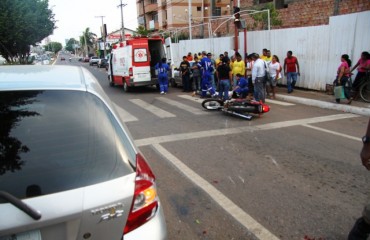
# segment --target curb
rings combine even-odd
[[[276,94],[276,98],[280,100],[307,105],[326,109],[330,109],[345,112],[366,116],[370,117],[370,108],[365,108],[348,105],[333,103],[322,101],[311,99],[299,97],[289,96],[278,94]]]

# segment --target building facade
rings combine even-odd
[[[199,25],[207,25],[210,19],[230,15],[231,13],[232,0],[191,0],[191,11],[189,11],[189,0],[137,0],[138,21],[139,25],[143,25],[148,30],[156,31],[160,30],[164,31],[169,30],[180,29],[189,30],[185,28],[189,27],[189,17],[190,17],[192,25],[196,27],[192,28],[196,35],[202,35],[198,30],[203,28]]]
[[[233,35],[235,29],[232,18],[234,4],[240,2],[241,18],[246,20],[246,27],[250,30],[260,30],[264,27],[256,28],[255,20],[248,14],[253,10],[257,10],[266,8],[268,3],[273,5],[276,10],[280,24],[270,26],[275,29],[280,28],[302,27],[328,24],[330,16],[333,16],[370,10],[370,0],[233,0],[137,0],[138,21],[139,25],[143,25],[147,30],[164,32],[169,31],[183,31],[188,32],[191,24],[192,34],[195,38],[200,38],[207,37],[207,34],[222,36]],[[191,12],[189,12],[189,1],[191,4]],[[189,25],[189,16],[192,22]]]

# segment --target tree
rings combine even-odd
[[[88,28],[86,28],[81,37],[80,35],[80,42],[82,47],[86,52],[86,48],[87,46],[87,51],[86,56],[91,51],[90,49],[94,48],[94,39],[98,36],[94,33],[90,32],[90,29]]]
[[[252,28],[255,29],[264,29],[264,30],[268,29],[268,13],[266,12],[262,12],[264,13],[253,14],[252,17],[254,20],[254,22]],[[282,21],[279,18],[279,13],[276,9],[273,3],[267,3],[263,9],[254,9],[257,10],[262,10],[269,9],[270,11],[270,24],[273,26],[278,26],[282,25]]]
[[[66,50],[74,53],[75,55],[75,51],[78,44],[78,41],[73,38],[70,38],[67,43],[65,48]]]
[[[25,63],[30,51],[30,45],[35,45],[51,34],[55,28],[55,19],[51,9],[48,8],[48,0],[0,0],[0,54],[9,62],[13,62],[18,58],[20,63]]]
[[[61,50],[62,48],[62,44],[58,42],[49,42],[48,44],[44,46],[45,51],[47,51],[54,52],[55,54]]]
[[[149,31],[148,30],[144,28],[145,27],[141,25],[136,29],[136,33],[138,33],[135,35],[142,36],[147,36],[149,35]]]

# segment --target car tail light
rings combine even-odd
[[[157,190],[155,184],[155,177],[149,166],[142,156],[141,154],[137,154],[136,161],[137,162],[136,169],[135,189],[133,201],[129,215],[124,230],[124,234],[125,234],[135,229],[150,220],[155,214],[157,210],[158,204]]]
[[[129,69],[129,76],[133,76],[133,70],[131,66]]]

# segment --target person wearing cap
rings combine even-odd
[[[263,61],[256,52],[252,54],[252,60],[253,58],[254,62],[252,70],[252,80],[254,87],[254,97],[256,101],[260,101],[265,102],[265,83],[264,85],[266,70],[264,59]]]
[[[211,76],[213,73],[214,68],[213,70],[211,59],[212,54],[210,53],[208,53],[206,58],[202,58],[200,62],[198,64],[202,70],[202,74],[201,91],[202,89],[201,96],[203,98],[205,98],[207,94],[207,91],[209,91],[213,98],[214,94],[215,96],[215,91],[212,85],[212,81]]]

